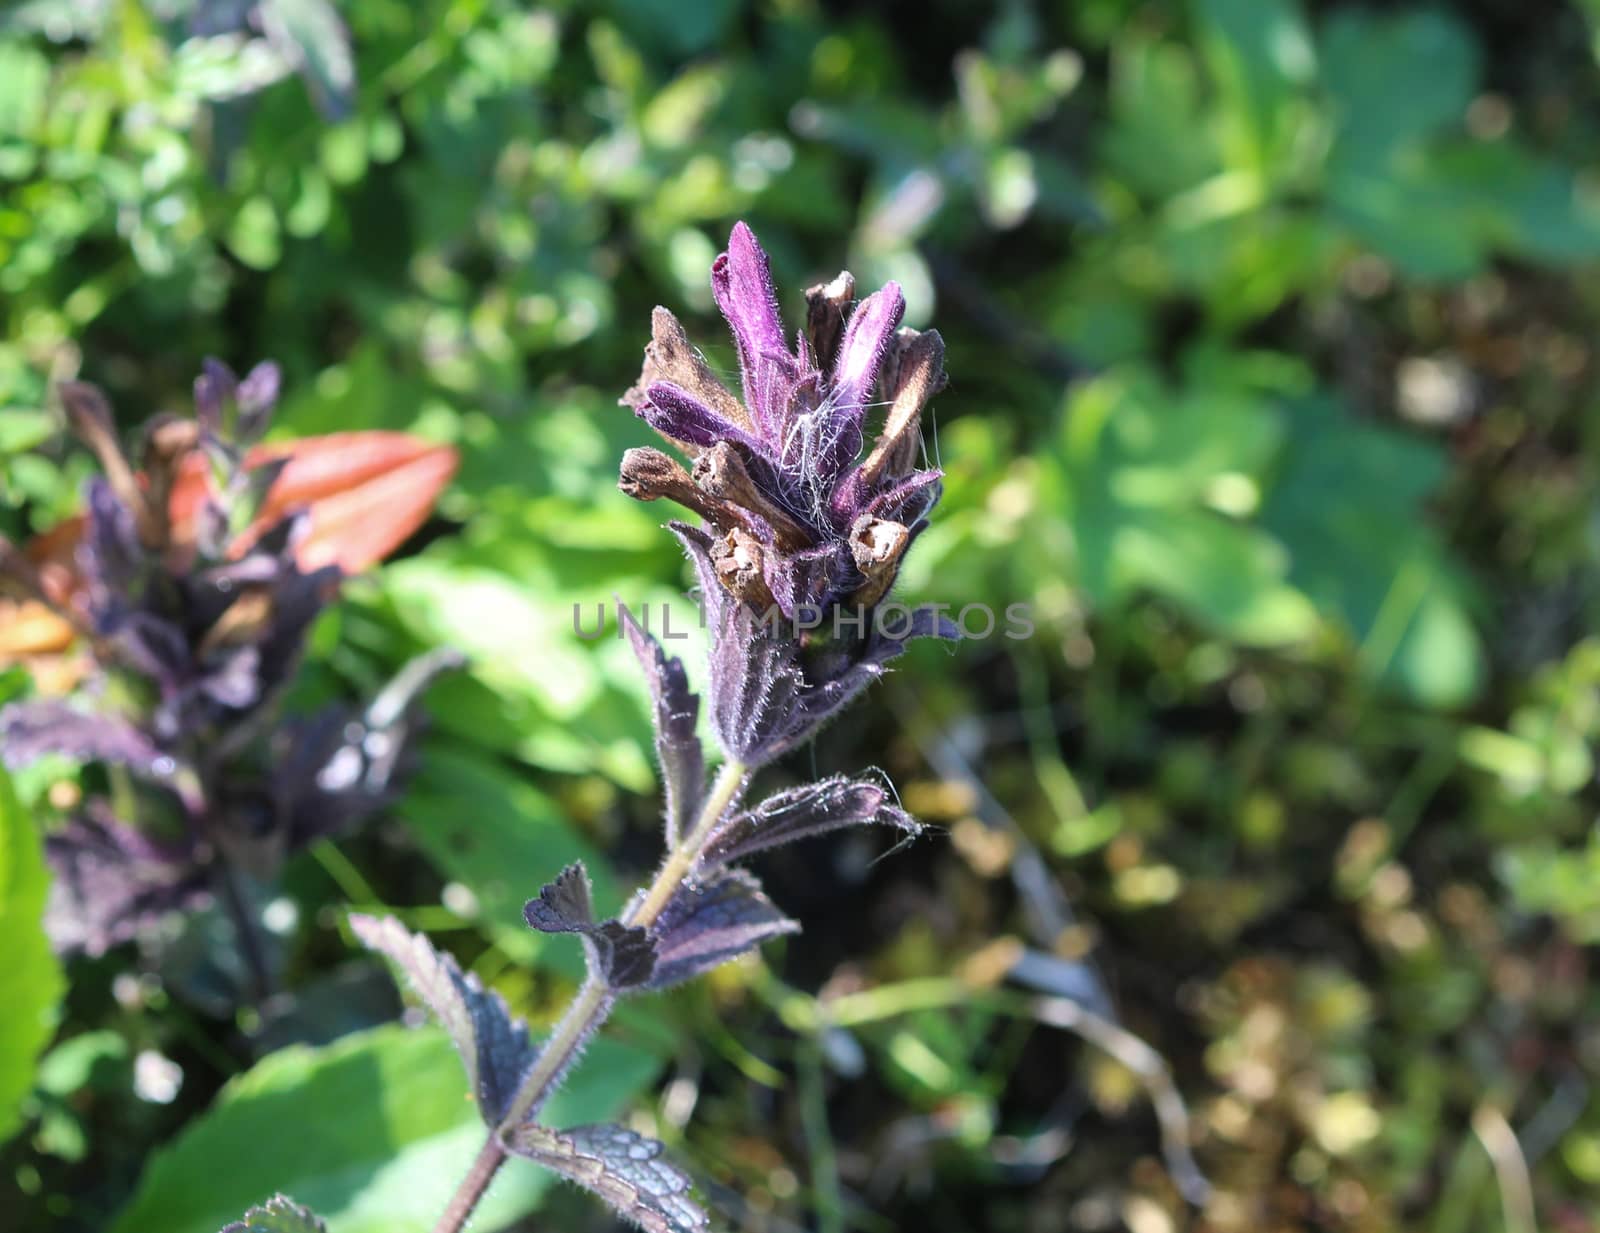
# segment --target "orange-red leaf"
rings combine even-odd
[[[388,556],[422,525],[459,464],[456,450],[399,432],[367,431],[325,435],[258,447],[246,456],[247,469],[288,459],[266,495],[259,516],[237,543],[240,552],[287,513],[307,508],[311,521],[310,532],[296,550],[297,565],[308,571],[332,563],[348,574],[358,573]],[[41,603],[0,601],[0,657],[21,658],[58,651],[72,642],[72,628]],[[53,603],[66,607],[74,602],[81,587],[74,556],[86,522],[80,514],[66,520],[29,543],[26,548]],[[207,461],[196,452],[183,459],[168,504],[174,544],[192,544],[197,514],[210,488]]]
[[[297,550],[297,562],[304,570],[337,563],[346,574],[355,574],[385,558],[422,525],[458,465],[457,451],[400,432],[370,431],[334,434],[255,448],[246,458],[247,469],[287,458],[286,464],[268,492],[259,517],[241,541],[241,548],[292,510],[305,507],[311,514],[311,532]],[[196,454],[185,460],[170,500],[170,517],[179,543],[192,539],[193,521],[209,485],[204,460]]]

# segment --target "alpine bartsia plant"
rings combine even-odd
[[[413,724],[411,701],[451,657],[437,656],[412,664],[363,712],[334,707],[314,716],[283,719],[278,705],[297,669],[311,624],[339,589],[338,564],[310,565],[311,511],[273,497],[293,455],[252,462],[245,450],[265,430],[278,396],[277,367],[261,364],[242,379],[212,360],[195,383],[196,418],[161,417],[145,427],[140,473],[123,453],[106,398],[93,385],[70,383],[60,393],[72,428],[97,456],[103,473],[88,481],[83,519],[56,531],[32,555],[0,542],[0,591],[50,611],[89,647],[74,696],[21,701],[0,710],[0,756],[14,768],[53,753],[104,765],[110,792],[89,796],[65,826],[47,837],[47,854],[56,875],[46,923],[59,950],[95,953],[135,936],[160,917],[219,897],[231,912],[258,996],[270,982],[269,967],[238,875],[269,876],[285,856],[318,838],[350,829],[383,805],[394,791]],[[440,485],[455,463],[449,451],[434,473]],[[324,559],[340,555],[321,544]]]
[[[706,525],[670,524],[697,571],[710,637],[710,725],[724,759],[710,778],[697,729],[700,700],[689,688],[682,664],[626,613],[623,624],[649,686],[664,795],[665,860],[616,919],[597,919],[583,865],[568,866],[524,907],[527,925],[542,932],[576,934],[587,952],[587,979],[549,1037],[536,1049],[500,998],[393,920],[352,917],[356,936],[397,963],[456,1042],[489,1133],[483,1149],[437,1224],[435,1233],[459,1233],[507,1156],[522,1155],[590,1190],[648,1233],[692,1233],[709,1228],[709,1216],[690,1199],[691,1181],[662,1158],[662,1146],[619,1126],[546,1127],[538,1115],[620,997],[677,985],[797,929],[737,862],[763,850],[850,825],[878,825],[908,835],[920,829],[876,779],[835,776],[744,804],[753,770],[809,738],[880,673],[911,636],[955,633],[927,612],[909,614],[889,633],[873,617],[939,494],[940,472],[918,468],[922,405],[944,382],[940,336],[899,328],[903,299],[893,283],[854,306],[850,275],[808,292],[808,322],[792,351],[785,340],[766,256],[742,223],[711,271],[716,298],[733,331],[743,375],[743,401],[718,383],[670,313],[657,308],[641,381],[623,400],[692,459],[692,471],[656,449],[630,450],[622,464],[621,487],[644,500],[668,497],[702,516]],[[878,399],[889,406],[882,434],[861,460],[867,409]]]

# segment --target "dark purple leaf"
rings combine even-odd
[[[690,689],[681,659],[666,656],[661,644],[634,620],[631,614],[619,604],[623,627],[645,674],[652,700],[656,750],[662,773],[667,848],[674,847],[690,825],[703,796],[705,771],[702,747],[696,732],[700,700]]]
[[[281,577],[272,590],[271,618],[255,643],[260,648],[263,697],[272,696],[281,685],[286,684],[297,670],[310,626],[323,610],[343,575],[337,565],[328,565],[306,574],[294,569]]]
[[[208,878],[192,849],[186,844],[163,845],[114,819],[103,802],[92,800],[86,813],[46,836],[46,855],[54,875],[44,925],[58,952],[100,955],[112,946],[131,939],[172,912],[196,908],[208,898]]]
[[[207,664],[197,683],[197,690],[216,705],[236,710],[245,710],[255,705],[261,696],[260,652],[256,646],[245,645],[217,656],[213,662]]]
[[[839,542],[831,542],[816,547],[785,554],[771,554],[764,563],[764,577],[784,617],[795,622],[803,612],[820,611],[842,575],[854,572],[845,546]]]
[[[798,923],[784,916],[763,893],[757,880],[744,870],[723,869],[703,881],[685,883],[660,916],[653,930],[656,949],[656,967],[650,986],[658,990],[686,981],[752,950],[769,939],[800,930]]]
[[[123,719],[83,712],[58,699],[14,703],[0,710],[0,759],[11,768],[21,767],[49,754],[58,754],[78,761],[99,761],[125,766],[140,776],[155,779],[169,778],[177,769],[176,759],[159,748],[147,734]]]
[[[885,825],[914,836],[922,827],[895,803],[887,788],[873,781],[838,776],[777,793],[751,810],[731,816],[718,827],[705,848],[702,861],[707,868],[734,862],[760,851],[854,825]]]
[[[394,919],[352,914],[349,919],[353,931],[366,947],[389,956],[406,974],[414,988],[451,1037],[461,1057],[485,1124],[496,1127],[505,1115],[521,1079],[537,1052],[522,1021],[513,1018],[500,994],[483,988],[476,975],[464,974],[452,956],[436,951],[424,935],[410,933]]]
[[[616,920],[607,920],[581,935],[585,944],[591,970],[596,972],[612,990],[621,991],[648,985],[657,967],[656,953],[648,932],[642,928],[626,926]]]
[[[576,934],[582,939],[592,975],[615,991],[638,987],[648,982],[655,967],[655,952],[648,932],[642,928],[626,926],[614,919],[595,923],[589,879],[581,862],[574,862],[524,906],[525,923],[539,932]]]
[[[548,933],[580,933],[595,926],[590,882],[582,862],[574,862],[561,871],[555,880],[542,888],[538,896],[526,903],[524,911],[526,923],[535,930]]]
[[[547,1168],[597,1195],[614,1209],[620,1217],[648,1233],[702,1233],[710,1227],[709,1215],[688,1197],[693,1183],[685,1173],[663,1159],[664,1145],[613,1124],[577,1127],[562,1132],[531,1124],[517,1128],[507,1139],[511,1150]]]
[[[188,682],[191,670],[190,649],[181,629],[170,621],[148,612],[138,611],[129,613],[101,631],[125,664],[152,681],[164,695],[176,694]]]
[[[800,645],[781,621],[772,629],[719,585],[710,556],[711,536],[699,529],[675,522],[669,524],[697,568],[707,622],[712,632],[709,697],[711,724],[725,753],[750,767],[759,766],[802,744],[882,673],[914,637],[958,638],[957,625],[926,607],[899,615],[884,609],[872,616],[867,638],[859,645],[844,642],[843,648],[804,658]]]
[[[883,675],[889,663],[903,653],[912,640],[928,637],[957,641],[962,634],[955,622],[937,613],[933,607],[924,605],[901,616],[880,608],[864,648],[847,655],[829,656],[829,661],[815,665],[810,674],[811,686],[803,696],[804,719],[796,725],[802,736],[783,748],[788,748],[817,731],[859,695],[864,689]]]
[[[291,852],[319,838],[346,832],[389,804],[412,759],[412,748],[421,720],[416,708],[423,693],[442,673],[458,669],[464,661],[458,652],[444,648],[410,660],[358,716],[341,707],[329,708],[308,722],[292,725],[279,745],[278,770],[270,785],[275,812]]]

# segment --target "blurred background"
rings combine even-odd
[[[392,427],[458,446],[463,463],[434,520],[319,625],[304,697],[358,696],[421,648],[454,644],[474,665],[430,694],[432,725],[412,788],[382,823],[295,861],[273,906],[297,1005],[292,1032],[219,996],[203,933],[71,964],[60,1029],[0,1163],[5,1228],[199,1232],[200,1195],[243,1208],[241,1161],[335,1217],[334,1232],[425,1229],[475,1143],[448,1047],[373,1059],[365,1087],[331,1063],[343,1034],[396,1013],[384,971],[340,933],[346,905],[386,905],[475,968],[538,1026],[559,1013],[578,976],[577,949],[529,935],[519,905],[570,858],[585,855],[612,903],[654,863],[659,845],[645,697],[626,648],[573,636],[572,604],[668,597],[688,580],[659,508],[615,492],[616,459],[651,436],[615,399],[635,379],[654,304],[671,306],[719,370],[736,363],[706,279],[733,219],[748,219],[770,251],[792,321],[804,287],[850,267],[862,286],[900,280],[911,324],[943,332],[952,379],[927,429],[948,476],[944,506],[903,573],[902,599],[1033,606],[1034,637],[922,648],[795,764],[793,777],[880,765],[935,833],[891,854],[870,835],[786,850],[760,872],[805,935],[620,1018],[568,1095],[571,1121],[628,1109],[700,1175],[723,1228],[772,1231],[1414,1230],[1438,1233],[1600,1230],[1600,996],[1587,978],[1600,928],[1594,741],[1600,733],[1600,413],[1593,339],[1600,312],[1600,3],[1103,0],[1028,3],[608,0],[529,7],[504,0],[21,0],[0,16],[0,532],[21,540],[74,511],[91,460],[65,436],[51,384],[78,376],[106,387],[126,424],[184,406],[202,356],[286,366],[279,437]],[[514,1182],[481,1226],[604,1231],[609,1217],[581,1194]],[[41,820],[71,796],[71,768],[48,763],[17,778]],[[0,673],[0,700],[30,688],[18,668]]]

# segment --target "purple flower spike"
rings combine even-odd
[[[850,320],[833,369],[832,378],[835,404],[842,408],[862,408],[867,401],[878,375],[884,353],[904,314],[905,303],[899,284],[891,281],[861,302]]]
[[[723,749],[746,764],[757,765],[800,743],[879,674],[911,636],[952,636],[948,624],[918,616],[899,637],[878,630],[870,614],[889,595],[903,558],[940,495],[940,471],[916,468],[921,456],[920,412],[945,383],[940,335],[903,328],[904,295],[893,281],[856,304],[854,279],[847,273],[806,293],[806,324],[793,350],[786,341],[768,259],[748,227],[739,222],[711,271],[712,291],[732,330],[741,366],[743,403],[717,381],[668,310],[657,308],[640,382],[621,400],[694,460],[692,473],[655,450],[634,450],[624,459],[620,487],[638,500],[670,499],[705,518],[706,529],[674,525],[699,574],[714,641],[709,709]],[[860,461],[869,408],[885,405],[882,434]]]
[[[739,564],[718,571],[722,586],[759,609],[775,600],[786,617],[795,618],[800,605],[871,607],[887,595],[911,536],[885,532],[877,537],[884,550],[866,560],[853,547],[863,515],[911,528],[937,501],[940,472],[916,467],[921,458],[920,415],[927,401],[945,385],[940,335],[901,328],[905,296],[893,281],[856,304],[854,279],[847,273],[806,293],[806,325],[794,350],[785,337],[768,260],[749,228],[739,222],[711,271],[712,290],[732,329],[741,366],[743,403],[718,382],[669,311],[657,308],[641,380],[622,401],[697,461],[693,474],[656,465],[650,475],[641,474],[637,459],[624,473],[623,489],[641,500],[669,498],[702,515],[722,540],[716,559]],[[858,465],[869,407],[886,405],[882,436]]]
[[[647,394],[648,400],[640,415],[667,438],[702,447],[709,447],[722,440],[732,441],[754,451],[760,451],[760,443],[684,390],[668,382],[658,382],[648,387]]]

